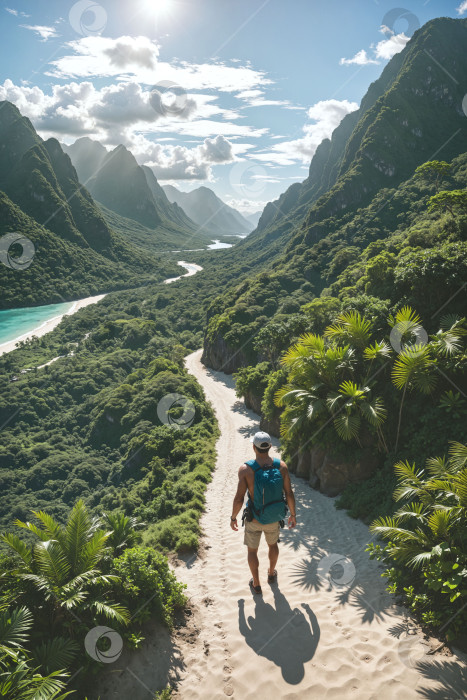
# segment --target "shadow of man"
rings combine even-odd
[[[245,616],[244,599],[238,600],[239,610],[239,629],[246,642],[258,655],[263,656],[281,668],[282,676],[287,683],[295,685],[301,682],[305,674],[304,664],[312,659],[319,643],[320,631],[317,619],[315,615],[308,604],[302,603],[301,607],[306,611],[308,619],[299,607],[292,610],[287,600],[275,585],[273,589],[275,607],[265,602],[262,596],[255,596],[255,617],[249,616],[247,621]]]

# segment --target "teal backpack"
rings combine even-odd
[[[280,471],[280,459],[274,458],[272,466],[266,469],[262,468],[255,460],[250,460],[245,463],[253,469],[255,474],[254,489],[254,500],[248,499],[248,506],[252,509],[253,515],[260,523],[267,524],[280,521],[285,517],[286,511],[286,503],[283,492],[283,478]]]

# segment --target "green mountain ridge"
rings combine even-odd
[[[206,234],[210,236],[248,234],[254,225],[239,212],[222,201],[211,189],[204,186],[199,187],[189,192],[183,192],[170,185],[165,185],[163,189],[170,201],[178,204],[186,213]]]
[[[301,184],[295,183],[275,202],[269,203],[264,210],[256,231],[242,244],[260,251],[265,243],[288,242],[298,230],[308,232],[315,223],[334,216],[338,217],[370,201],[375,193],[383,187],[394,187],[409,177],[418,165],[434,157],[450,160],[465,150],[465,115],[462,110],[463,78],[467,69],[467,58],[463,49],[467,41],[467,20],[440,18],[429,22],[416,32],[403,50],[392,58],[378,79],[371,84],[358,110],[346,116],[334,131],[330,140],[326,138],[319,146],[311,162],[308,178]],[[278,243],[273,250],[281,250]]]
[[[146,166],[140,166],[130,151],[121,144],[110,152],[99,142],[83,137],[70,146],[63,147],[76,167],[80,180],[84,182],[95,199],[106,208],[127,219],[131,219],[148,228],[154,230],[161,226],[170,228],[177,227],[188,237],[198,233],[198,227],[185,213],[181,208],[169,201],[152,170]]]
[[[7,102],[0,102],[0,147],[2,154],[0,165],[0,235],[18,233],[30,239],[35,247],[35,256],[31,266],[20,271],[4,265],[0,266],[1,309],[57,302],[122,288],[169,276],[175,268],[174,263],[150,256],[110,228],[87,190],[79,183],[75,169],[55,138],[44,142],[36,133],[30,121],[22,116],[15,106]]]
[[[236,360],[229,364],[229,372],[245,363],[246,355],[237,349],[240,338],[246,339],[260,324],[247,324],[248,329],[234,334],[238,341],[231,345],[227,339],[236,318],[235,305],[249,306],[248,288],[264,287],[262,296],[271,295],[266,314],[261,316],[264,323],[277,313],[282,301],[294,294],[296,299],[289,308],[295,308],[319,295],[336,280],[339,273],[373,240],[387,237],[405,217],[403,202],[395,210],[391,203],[402,184],[413,176],[416,167],[434,157],[449,161],[467,150],[467,119],[462,109],[463,79],[467,71],[467,57],[464,50],[467,34],[467,20],[452,20],[441,18],[429,22],[416,32],[403,50],[390,61],[379,79],[372,84],[359,110],[345,117],[328,142],[320,144],[310,166],[310,175],[304,183],[292,185],[277,201],[266,206],[256,231],[223,257],[223,263],[239,270],[245,269],[245,260],[254,257],[258,270],[271,271],[271,279],[266,279],[264,271],[257,279],[253,278],[241,293],[233,296],[231,290],[212,304],[204,354],[205,362],[217,369],[229,354]],[[433,58],[446,69],[440,70]]]

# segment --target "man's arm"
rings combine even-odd
[[[246,465],[242,465],[239,469],[238,476],[239,479],[238,484],[237,491],[234,498],[233,503],[232,513],[230,525],[233,530],[238,530],[237,520],[237,516],[243,506],[244,500],[245,495],[247,490],[247,484],[246,475],[248,468]]]
[[[283,477],[283,488],[290,514],[288,521],[289,528],[292,528],[296,526],[296,506],[294,494],[292,488],[289,471],[285,462],[281,461],[281,465],[280,470]]]

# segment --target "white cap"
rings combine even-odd
[[[251,442],[259,449],[266,449],[272,447],[272,442],[271,438],[269,434],[263,431],[259,431],[251,438]]]

